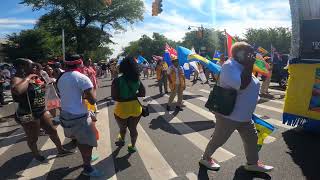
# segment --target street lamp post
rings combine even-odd
[[[200,44],[199,53],[201,56],[201,52],[202,48],[204,49],[205,47],[202,47],[204,35],[204,28],[202,24],[199,28],[199,26],[190,26],[189,25],[188,30],[192,30],[192,28],[196,28],[198,29],[197,33],[199,34],[197,34],[200,40]]]

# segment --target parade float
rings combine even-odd
[[[286,93],[283,117],[283,123],[293,126],[301,126],[305,131],[320,132],[320,33],[319,35],[320,27],[320,12],[319,8],[313,8],[320,6],[320,1],[316,0],[308,0],[304,1],[296,0],[290,0],[290,4],[292,17],[292,38],[291,59],[289,63],[289,78]]]

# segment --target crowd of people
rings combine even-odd
[[[127,129],[130,133],[131,142],[128,146],[128,152],[133,153],[139,150],[135,147],[138,136],[137,126],[145,110],[138,97],[144,97],[147,91],[141,80],[142,73],[145,79],[156,74],[160,95],[171,93],[166,107],[167,111],[171,111],[173,101],[177,95],[176,111],[183,111],[183,93],[186,88],[186,81],[183,68],[179,64],[178,58],[172,58],[172,63],[170,67],[163,59],[150,64],[146,63],[140,65],[131,57],[126,57],[120,62],[113,60],[106,64],[97,67],[90,59],[85,59],[77,54],[67,56],[63,64],[56,62],[51,62],[44,64],[35,63],[28,59],[20,58],[13,62],[15,73],[2,70],[2,78],[0,82],[2,85],[11,78],[11,88],[13,99],[18,105],[16,109],[16,120],[23,128],[27,137],[27,143],[35,159],[41,162],[47,161],[46,157],[42,156],[37,147],[37,139],[42,128],[56,146],[58,151],[58,156],[66,156],[74,152],[63,148],[56,129],[59,124],[63,127],[65,136],[71,139],[79,148],[83,161],[83,175],[95,177],[104,174],[99,170],[95,169],[91,164],[93,159],[92,152],[93,147],[97,147],[97,131],[95,125],[98,109],[96,104],[97,100],[98,76],[106,76],[109,72],[112,80],[111,95],[115,103],[114,116],[119,128],[119,133],[116,142],[118,146],[124,146]],[[232,58],[226,60],[223,55],[218,63],[222,68],[219,76],[204,69],[207,81],[210,75],[222,88],[233,89],[238,92],[234,109],[230,115],[215,114],[217,120],[215,130],[199,163],[211,170],[218,170],[221,166],[210,157],[216,150],[224,144],[233,132],[237,129],[242,139],[247,159],[246,170],[260,172],[269,172],[274,168],[263,164],[259,161],[257,145],[257,132],[251,118],[257,104],[260,86],[260,82],[252,73],[255,57],[254,51],[248,43],[238,42],[232,46]],[[48,92],[49,87],[53,88],[59,102],[52,107],[48,108]],[[194,74],[194,81],[198,80],[199,74],[205,67],[199,65],[199,72]],[[0,97],[0,104],[4,102]]]

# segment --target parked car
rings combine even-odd
[[[284,68],[288,65],[287,64],[289,59],[289,55],[287,54],[282,54],[284,55],[280,55],[280,58],[275,56],[273,63],[273,68],[272,77],[271,81],[274,82],[279,83],[279,85],[280,87],[285,89],[287,85],[288,79],[288,70]]]

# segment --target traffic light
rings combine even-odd
[[[163,7],[162,2],[162,0],[155,0],[152,4],[152,16],[156,16],[162,12],[163,10],[162,5]]]
[[[153,2],[152,5],[152,16],[157,16],[158,14],[158,8],[156,2]]]
[[[162,6],[163,8],[162,1],[163,0],[156,0],[157,3],[158,1],[158,14],[160,14],[163,10]]]

